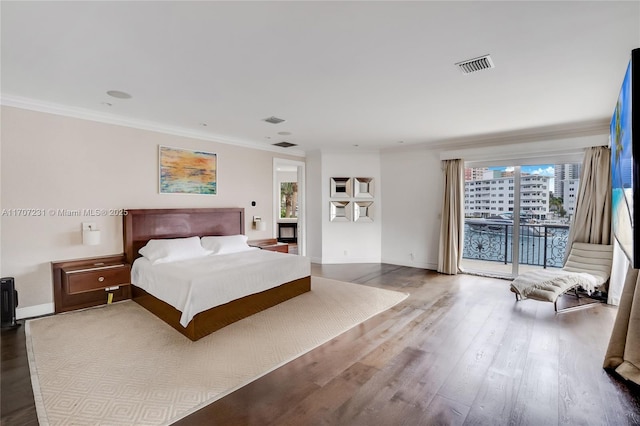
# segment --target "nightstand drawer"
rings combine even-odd
[[[117,265],[113,266],[108,266],[101,268],[93,268],[82,270],[64,271],[62,275],[66,276],[66,289],[68,294],[75,294],[124,285],[129,285],[130,281],[130,270],[129,265]]]
[[[263,239],[261,240],[256,240],[248,241],[248,245],[252,247],[256,247],[265,250],[287,253],[289,252],[289,247],[287,243],[280,243],[275,239]]]
[[[52,269],[55,309],[56,313],[64,312],[130,299],[131,295],[130,267],[123,254],[96,257],[52,262]]]

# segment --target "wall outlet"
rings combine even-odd
[[[414,255],[415,254],[411,253],[409,255],[411,261],[415,260],[414,259]]]
[[[344,250],[343,254],[345,255],[343,256],[348,256],[348,251],[346,250]]]

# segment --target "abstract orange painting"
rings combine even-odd
[[[217,154],[201,151],[183,149],[163,146],[159,146],[159,175],[160,179],[159,183],[160,193],[217,195]]]

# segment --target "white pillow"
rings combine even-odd
[[[227,254],[241,252],[253,249],[247,244],[248,237],[245,235],[231,235],[229,236],[208,236],[200,238],[203,249],[210,250],[213,254]]]
[[[204,249],[200,243],[200,238],[196,236],[192,237],[171,239],[152,239],[143,247],[138,252],[153,263],[153,265],[157,264],[202,257],[211,254],[211,251]]]

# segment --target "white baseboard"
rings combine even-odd
[[[367,263],[381,263],[380,258],[353,258],[337,257],[335,258],[325,258],[321,259],[321,264],[346,264]]]
[[[437,263],[426,262],[416,261],[407,261],[396,259],[382,259],[382,263],[395,265],[411,267],[437,271]]]
[[[358,259],[339,257],[341,258],[331,258],[311,257],[310,259],[312,263],[321,264],[341,264],[364,263],[381,263],[418,268],[437,271],[437,263],[410,261],[408,262],[396,259],[381,259],[366,258]]]
[[[51,314],[55,312],[55,308],[54,303],[49,303],[21,308],[16,308],[16,319],[22,319],[31,318],[44,315]]]

